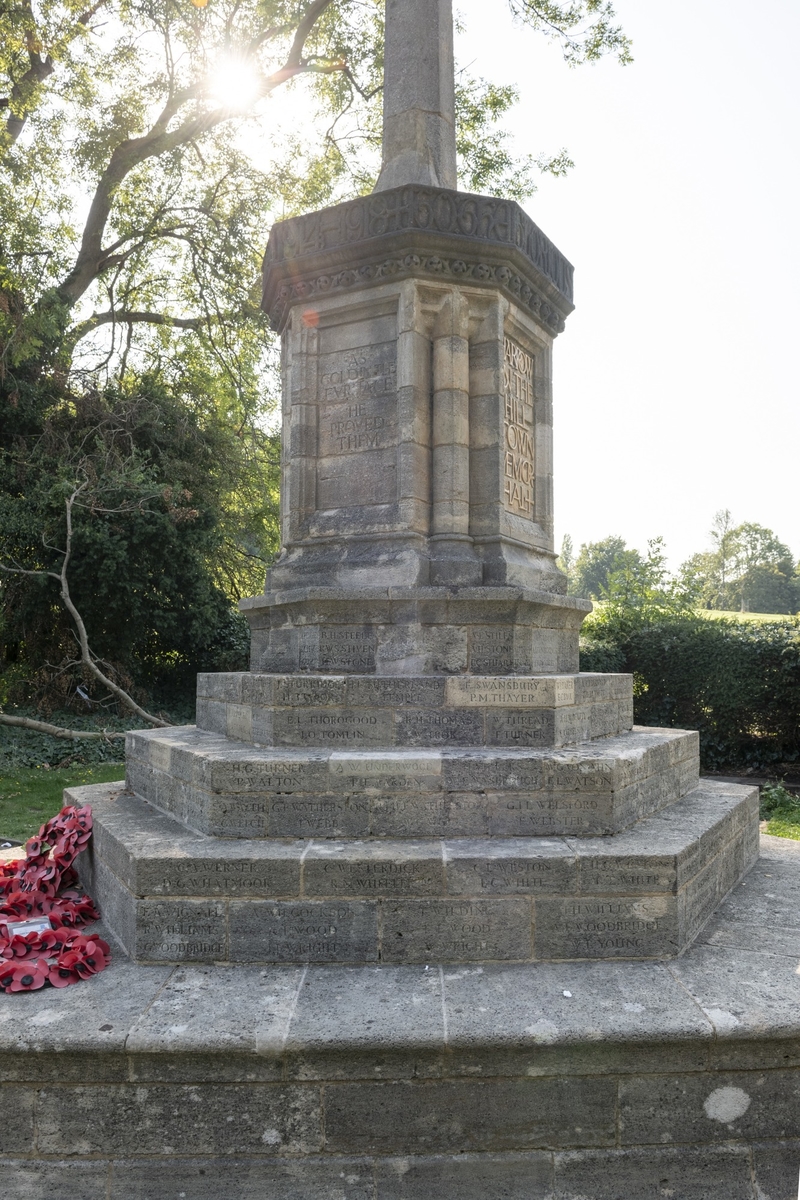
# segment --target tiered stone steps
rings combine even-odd
[[[243,675],[200,677],[198,726],[129,734],[127,789],[96,808],[94,854],[84,868],[87,884],[128,952],[140,962],[275,963],[451,963],[667,958],[682,952],[757,855],[758,814],[756,790],[698,780],[698,735],[682,731],[629,727],[631,677],[597,675],[484,678],[292,677]],[[445,746],[409,737],[409,713],[442,717]],[[496,730],[514,728],[515,718],[537,721],[537,745],[491,744]],[[561,746],[559,729],[608,729],[614,732]],[[360,721],[373,715],[379,734],[362,741]],[[464,716],[470,744],[460,744]]]

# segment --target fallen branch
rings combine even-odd
[[[137,703],[129,693],[111,680],[100,668],[89,646],[87,630],[80,613],[71,598],[67,576],[67,569],[71,558],[73,532],[72,513],[74,504],[89,484],[85,482],[78,485],[66,502],[66,542],[64,551],[59,551],[62,556],[62,565],[59,573],[47,570],[30,570],[19,567],[10,567],[0,562],[0,570],[10,574],[19,574],[31,576],[49,576],[60,584],[61,598],[76,627],[81,653],[81,661],[88,671],[129,709],[146,722],[157,728],[168,728],[170,723],[148,712]],[[49,727],[45,732],[50,732],[58,727]],[[10,723],[10,719],[4,719],[2,723]],[[72,736],[67,730],[65,736]]]
[[[92,731],[72,730],[24,717],[16,717],[0,713],[0,724],[25,728],[59,738],[70,739],[95,740],[106,740],[123,738],[127,735],[123,732]]]

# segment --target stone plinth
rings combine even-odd
[[[641,820],[629,832],[610,838],[483,837],[442,839],[319,839],[226,841],[193,833],[139,798],[125,794],[95,803],[95,850],[83,868],[87,885],[100,902],[106,919],[132,956],[143,962],[466,962],[671,957],[683,950],[757,856],[757,790],[705,783],[696,787],[664,814]]]
[[[252,744],[279,747],[339,747],[352,749],[437,746],[558,747],[629,731],[633,721],[632,677],[623,675],[399,677],[351,676],[301,676],[240,673],[236,674],[203,674],[198,677],[197,727]]]
[[[795,1200],[800,1156],[800,1006],[798,886],[800,851],[797,843],[764,837],[761,862],[720,906],[693,946],[672,962],[499,963],[455,968],[437,963],[370,965],[137,966],[114,944],[114,959],[105,973],[79,986],[6,998],[0,1030],[0,1191],[4,1196],[90,1200],[211,1200],[227,1194],[239,1200],[463,1200],[643,1200],[671,1194],[685,1200]],[[113,787],[73,789],[70,801],[102,808]]]
[[[264,306],[283,341],[282,555],[268,573],[268,594],[304,587],[379,588],[511,586],[557,595],[565,592],[565,580],[555,565],[552,522],[552,343],[571,309],[572,267],[516,204],[434,188],[406,185],[273,226],[264,266]]]
[[[578,598],[505,587],[455,588],[317,588],[267,594],[241,602],[251,629],[251,671],[262,673],[310,673],[398,675],[484,675],[576,673],[579,668],[579,629],[591,607],[589,602]],[[347,548],[329,566],[333,577],[340,567],[345,575],[352,565]]]

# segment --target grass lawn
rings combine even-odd
[[[775,813],[770,817],[765,831],[772,835],[800,841],[800,810],[783,810]]]
[[[65,787],[94,783],[110,782],[123,779],[125,774],[124,763],[101,763],[94,765],[77,766],[60,770],[35,767],[17,768],[0,776],[0,840],[24,841],[38,831],[41,825],[62,808],[62,792]]]

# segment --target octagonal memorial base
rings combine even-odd
[[[312,837],[221,838],[196,832],[135,794],[102,786],[92,794],[95,828],[92,852],[84,857],[81,877],[128,953],[139,962],[252,963],[463,963],[670,958],[687,948],[721,900],[750,867],[757,857],[758,811],[757,789],[706,781],[625,831],[609,837],[525,836],[316,838]]]

